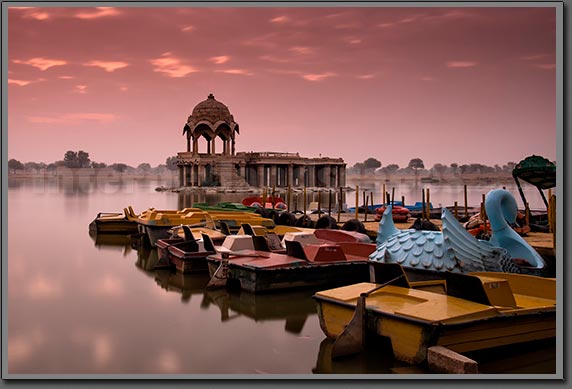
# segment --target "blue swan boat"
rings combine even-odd
[[[517,213],[517,202],[507,190],[493,190],[486,195],[485,208],[491,225],[492,235],[490,241],[478,240],[465,230],[462,226],[446,208],[442,208],[442,231],[420,231],[412,229],[400,230],[395,227],[391,215],[391,206],[387,207],[380,223],[376,240],[377,248],[369,257],[370,261],[390,263],[396,263],[409,268],[436,271],[448,271],[462,273],[477,271],[486,271],[520,273],[542,275],[546,265],[541,256],[522,238],[512,229],[507,221],[514,223]]]

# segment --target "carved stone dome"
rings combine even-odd
[[[207,121],[214,125],[216,123],[222,121],[228,124],[234,123],[234,119],[226,105],[216,100],[213,94],[209,94],[207,99],[197,104],[194,108],[191,115],[188,119],[188,123],[192,125],[202,121]]]

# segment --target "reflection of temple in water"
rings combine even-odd
[[[315,158],[304,158],[295,153],[259,152],[235,152],[236,136],[239,132],[239,125],[235,121],[227,106],[216,100],[211,93],[207,99],[196,105],[184,127],[183,134],[186,134],[187,144],[186,152],[178,152],[179,186],[213,186],[246,187],[327,187],[331,188],[345,186],[346,176],[346,165],[342,159],[325,157]],[[199,140],[206,139],[206,152],[199,152]],[[217,142],[221,144],[221,152],[217,153]]]

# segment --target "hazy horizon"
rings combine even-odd
[[[211,94],[228,106],[241,128],[236,143],[236,151],[298,152],[304,157],[341,157],[349,166],[373,156],[385,166],[394,163],[404,168],[412,158],[421,158],[428,169],[436,163],[503,165],[535,154],[556,161],[556,10],[550,7],[332,7],[254,8],[46,7],[8,7],[8,159],[48,163],[63,159],[66,150],[89,152],[92,161],[136,166],[144,161],[156,166],[187,147],[181,131],[194,106]]]

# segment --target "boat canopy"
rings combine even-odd
[[[556,187],[556,168],[555,164],[545,158],[540,156],[532,155],[520,161],[515,167],[512,172],[512,175],[516,183],[524,203],[526,204],[526,200],[519,181],[521,179],[537,187],[547,207],[549,206],[542,190]]]

